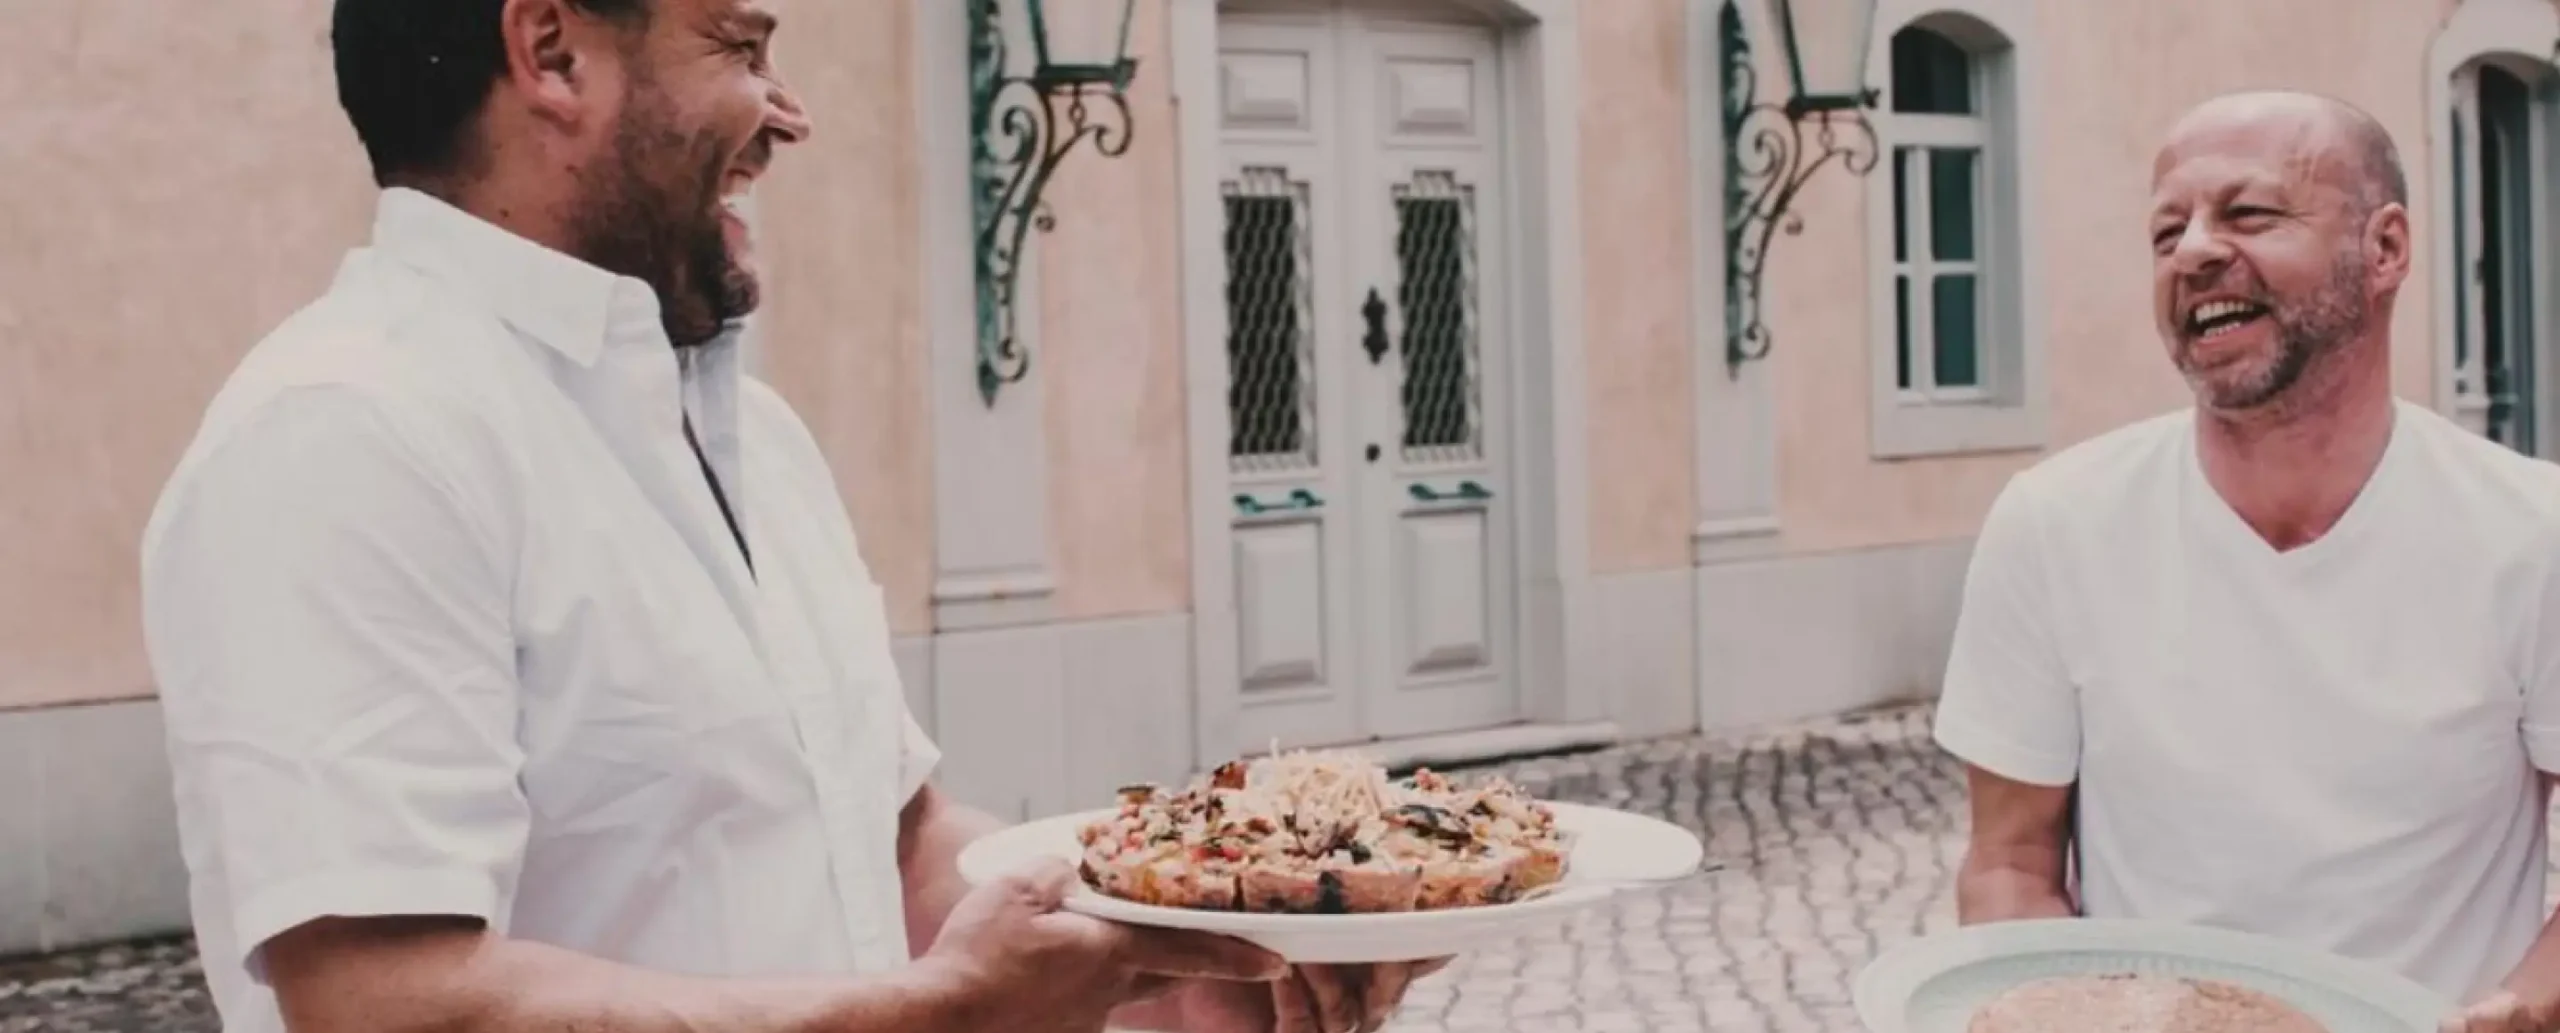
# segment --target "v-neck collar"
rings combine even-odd
[[[2409,433],[2405,403],[2394,399],[2391,427],[2381,456],[2340,517],[2319,537],[2291,549],[2278,549],[2245,520],[2212,483],[2202,464],[2200,433],[2201,414],[2186,421],[2180,453],[2183,489],[2204,509],[2213,531],[2247,552],[2252,558],[2294,569],[2317,565],[2325,556],[2351,546],[2352,541],[2374,518],[2373,511],[2383,504],[2379,489],[2397,472]]]

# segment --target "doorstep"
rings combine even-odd
[[[1598,749],[1623,743],[1623,733],[1615,722],[1602,721],[1579,723],[1551,723],[1533,722],[1444,734],[1379,740],[1353,747],[1390,770],[1403,771],[1417,767],[1460,768],[1543,755]]]

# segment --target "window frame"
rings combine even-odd
[[[2032,6],[2023,0],[1881,0],[1870,44],[1870,79],[1879,83],[1880,101],[1871,114],[1880,160],[1867,179],[1871,455],[1888,460],[2042,449],[2046,441],[2048,409],[2041,276],[2025,200],[2034,175],[2034,28]],[[1974,268],[1981,300],[1977,312],[1977,387],[1904,389],[1896,372],[1903,353],[1895,287],[1907,269],[1912,277],[1912,369],[1914,385],[1930,384],[1936,357],[1920,296],[1941,264],[1924,252],[1930,209],[1925,175],[1905,178],[1908,260],[1897,261],[1894,168],[1905,148],[1976,147]],[[1974,115],[1898,113],[1893,110],[1892,40],[1903,30],[1914,27],[1934,32],[1967,51]]]

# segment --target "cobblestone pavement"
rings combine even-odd
[[[1858,1033],[1848,1002],[1848,983],[1864,960],[1903,937],[1952,925],[1952,874],[1961,849],[1963,795],[1959,771],[1928,743],[1926,709],[1905,707],[1782,729],[1639,744],[1600,753],[1519,763],[1506,772],[1539,795],[1646,811],[1704,835],[1710,860],[1723,869],[1595,911],[1539,941],[1476,954],[1414,988],[1393,1033],[1624,1033],[1716,1030],[1720,1033]],[[216,1027],[189,944],[179,939],[0,964],[0,1033],[213,1033]]]
[[[1650,813],[1702,834],[1714,872],[1587,914],[1545,940],[1470,956],[1411,992],[1393,1033],[1662,1033],[1714,1030],[1720,1033],[1859,1033],[1849,1000],[1849,983],[1863,963],[1883,948],[1920,932],[1953,926],[1953,875],[1962,851],[1964,800],[1961,770],[1929,741],[1926,709],[1907,708],[1752,734],[1650,743],[1592,755],[1526,763],[1512,774],[1532,793]]]

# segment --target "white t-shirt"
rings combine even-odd
[[[2519,456],[2419,406],[2401,402],[2387,452],[2369,484],[2329,534],[2281,554],[2258,537],[2204,480],[2190,410],[2155,418],[2072,447],[2016,477],[1995,502],[1975,548],[1935,732],[1955,755],[2017,781],[2079,786],[2083,907],[2087,915],[2180,921],[2270,934],[2385,965],[2458,1000],[2491,990],[2521,958],[2542,925],[2546,828],[2536,772],[2560,768],[2560,467]]]
[[[883,972],[909,960],[896,851],[899,812],[939,756],[905,708],[882,604],[826,465],[805,427],[771,389],[740,374],[732,340],[705,345],[680,364],[648,287],[538,246],[417,192],[384,193],[371,245],[353,252],[326,293],[258,344],[223,388],[159,500],[142,547],[145,630],[162,697],[196,929],[213,998],[229,1033],[282,1033],[256,951],[274,934],[321,915],[473,915],[501,932],[647,968],[710,975]],[[741,553],[703,471],[715,469],[753,557]],[[688,410],[703,448],[698,460],[682,430]]]

